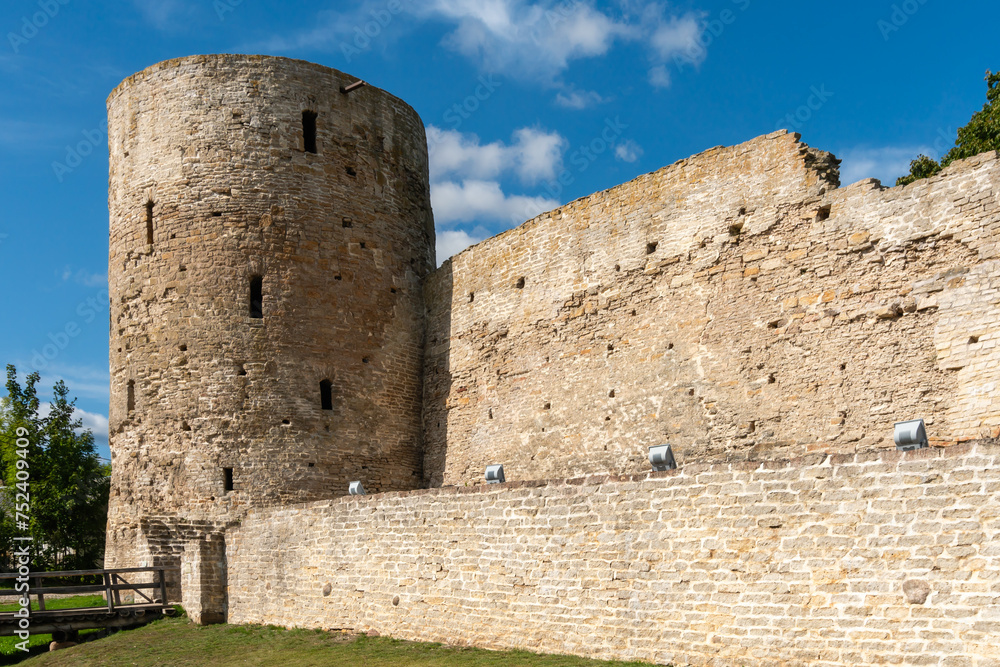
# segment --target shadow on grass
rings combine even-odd
[[[32,634],[28,641],[28,651],[22,651],[16,646],[23,641],[16,637],[0,637],[0,666],[14,665],[22,662],[29,658],[49,652],[49,646],[52,640],[52,634]],[[104,598],[99,595],[91,595],[47,600],[46,609],[61,609],[104,606]],[[108,631],[97,629],[80,631],[79,636],[80,643],[87,643],[108,637],[118,631]],[[180,605],[174,605],[174,618],[186,618],[186,613]],[[9,611],[16,610],[16,606],[6,605],[0,611]],[[32,609],[38,609],[38,602],[32,602]]]
[[[646,667],[649,663],[631,662],[606,662],[571,656],[534,654],[526,651],[498,651],[405,641],[384,637],[370,637],[335,631],[298,629],[288,630],[273,626],[197,626],[182,618],[169,618],[132,630],[115,633],[108,638],[29,659],[24,667],[159,667],[166,664],[175,667],[226,667],[238,665],[316,667],[396,667],[401,665],[419,667]]]

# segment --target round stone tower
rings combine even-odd
[[[237,518],[250,507],[332,498],[347,494],[350,481],[360,480],[368,491],[409,490],[421,484],[421,375],[423,348],[422,280],[435,266],[425,130],[416,112],[399,99],[335,70],[302,61],[263,56],[210,55],[163,61],[123,81],[108,98],[109,130],[111,445],[113,468],[108,533],[107,567],[180,563],[183,543]]]

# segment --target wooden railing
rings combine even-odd
[[[40,627],[125,627],[132,623],[140,622],[174,612],[167,600],[167,572],[174,572],[176,568],[158,567],[134,568],[48,572],[31,572],[26,575],[11,573],[0,574],[0,605],[10,605],[27,596],[37,602],[38,608],[30,610],[31,625],[41,632]],[[104,602],[101,606],[46,609],[45,596],[99,594],[103,594]],[[43,586],[45,579],[86,578],[99,578],[102,583],[87,583],[67,585],[63,582],[53,586]],[[0,636],[11,634],[7,626],[17,622],[13,612],[0,612]],[[131,581],[144,574],[151,574],[151,582],[135,583]],[[29,586],[27,591],[17,591],[13,586],[26,580]],[[123,593],[131,594],[132,602],[122,602]]]

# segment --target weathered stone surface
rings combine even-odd
[[[926,601],[931,592],[931,587],[926,581],[916,580],[908,580],[903,583],[903,591],[908,603],[916,605],[923,605]]]
[[[540,216],[455,256],[429,278],[426,290],[428,321],[424,411],[426,480],[429,485],[478,483],[487,464],[503,463],[509,480],[540,479],[607,472],[638,473],[648,469],[646,447],[670,441],[682,462],[780,458],[816,451],[848,453],[892,448],[892,422],[923,417],[934,444],[942,445],[990,435],[1000,424],[1000,405],[993,390],[1000,385],[1000,263],[993,258],[1000,226],[1000,162],[992,152],[955,164],[936,178],[889,190],[870,180],[839,189],[833,157],[800,144],[798,136],[779,132],[734,147],[716,148]]]
[[[109,97],[112,484],[107,565],[177,565],[181,577],[167,592],[197,620],[346,628],[416,639],[692,664],[993,664],[999,640],[1000,451],[957,442],[999,436],[1000,224],[1000,160],[994,152],[956,163],[932,179],[890,190],[871,180],[839,188],[836,159],[781,131],[729,148],[716,148],[541,216],[457,255],[436,271],[423,123],[407,105],[374,87],[341,93],[351,76],[301,61],[255,56],[199,56],[160,63],[124,81]],[[924,417],[934,448],[902,455],[890,450],[894,420]],[[647,447],[672,441],[681,471],[648,475]],[[503,463],[509,484],[483,488],[483,470]],[[308,151],[306,112],[316,113],[317,152]],[[254,276],[262,277],[261,317],[252,316]],[[341,499],[354,479],[377,495]],[[330,381],[327,411],[321,381]]]
[[[743,462],[683,466],[677,472],[401,492],[255,511],[227,534],[231,622],[373,631],[400,638],[583,655],[608,659],[639,659],[674,665],[886,665],[943,664],[960,655],[969,664],[990,664],[1000,643],[1000,446],[992,444],[912,452],[825,456],[782,462]],[[935,592],[922,604],[907,599],[912,582]]]
[[[186,528],[192,520],[217,529],[250,507],[338,497],[359,478],[373,492],[421,486],[423,311],[422,280],[434,266],[425,136],[419,116],[401,101],[372,86],[342,94],[353,78],[325,67],[282,58],[224,55],[191,57],[160,63],[124,81],[109,97],[111,356],[110,440],[113,462],[107,565],[178,564],[191,554],[191,581],[201,581],[203,565],[211,570],[203,534]],[[317,153],[305,152],[303,111],[316,112]],[[262,319],[251,318],[251,276],[262,276]],[[323,410],[320,382],[330,380],[332,410]],[[225,490],[227,467],[232,470],[233,491]]]

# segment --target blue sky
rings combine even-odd
[[[620,183],[716,145],[732,145],[783,127],[802,133],[805,142],[843,157],[842,183],[873,176],[891,184],[920,151],[937,157],[952,144],[956,131],[985,101],[984,71],[1000,68],[999,3],[982,0],[957,3],[940,0],[805,2],[748,0],[574,2],[551,0],[390,0],[290,3],[267,0],[6,0],[0,10],[0,145],[4,210],[0,218],[0,269],[4,284],[0,332],[0,361],[40,372],[45,395],[57,378],[65,379],[107,457],[108,349],[105,97],[123,78],[163,59],[202,53],[261,53],[306,59],[349,72],[405,99],[423,116],[431,143],[432,197],[438,229],[439,259],[559,204]]]

